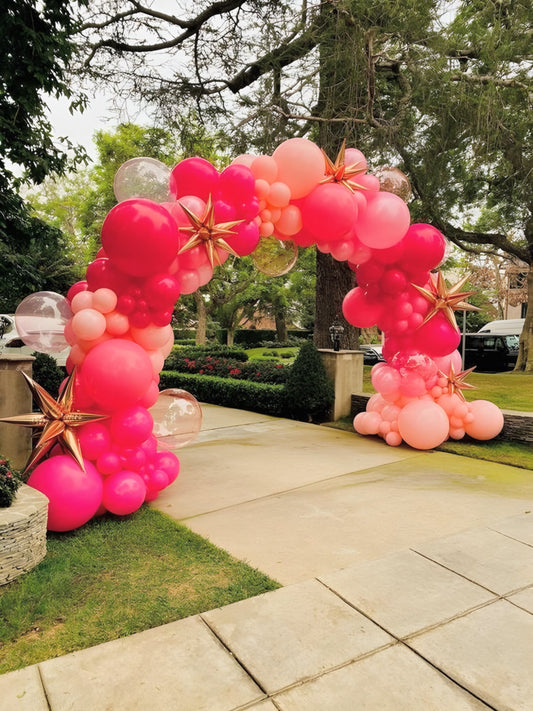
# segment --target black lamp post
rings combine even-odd
[[[345,329],[337,318],[329,328],[330,337],[333,345],[333,350],[338,352],[340,349],[340,343],[342,335]]]

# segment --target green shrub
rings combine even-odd
[[[67,374],[66,369],[58,365],[53,357],[44,353],[34,353],[35,359],[33,363],[32,378],[50,394],[54,397],[57,397],[60,386]]]
[[[11,466],[8,460],[0,456],[0,508],[10,507],[22,482],[20,473]]]
[[[334,389],[327,375],[318,351],[312,343],[308,342],[301,347],[300,351],[291,368],[286,385],[287,408],[290,416],[303,421],[320,421],[328,418],[328,412],[334,401]]]
[[[223,406],[249,410],[275,416],[286,416],[284,386],[267,384],[205,375],[194,375],[187,373],[180,373],[163,371],[160,375],[160,389],[173,388],[185,389],[200,401]]]

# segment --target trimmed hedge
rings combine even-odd
[[[169,388],[178,388],[185,389],[200,401],[223,406],[249,410],[274,416],[287,416],[287,411],[284,386],[267,384],[212,376],[162,371],[160,375],[159,389],[163,390]]]
[[[266,342],[272,342],[279,346],[277,339],[276,331],[269,329],[240,329],[235,332],[234,339],[235,345],[239,344],[247,348],[259,347]],[[290,329],[287,333],[288,338],[301,339],[307,339],[312,336],[312,331]],[[221,329],[216,332],[216,336],[220,343],[225,343],[227,340],[227,329]]]

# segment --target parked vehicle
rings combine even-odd
[[[379,362],[384,362],[385,360],[382,354],[382,345],[364,345],[360,347],[363,351],[363,361],[364,365],[374,365]]]
[[[516,319],[496,320],[484,325],[477,333],[490,333],[502,335],[515,335],[520,336],[524,326],[525,320],[524,318],[520,318]]]
[[[14,316],[7,314],[0,314],[0,354],[4,353],[8,355],[31,355],[35,353],[35,349],[29,346],[26,346],[17,330]],[[63,351],[51,353],[52,356],[60,366],[65,366],[68,355],[71,348],[67,346]]]
[[[519,336],[515,334],[505,335],[479,332],[475,334],[465,334],[464,363],[465,368],[475,367],[480,371],[498,372],[515,368],[518,355]],[[460,352],[462,353],[463,345],[461,341]]]

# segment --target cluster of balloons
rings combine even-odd
[[[48,293],[29,296],[19,307],[15,318],[35,349],[50,353],[68,345],[67,372],[75,371],[74,410],[108,416],[77,429],[86,472],[82,472],[73,458],[56,451],[33,471],[29,482],[50,497],[50,528],[69,531],[105,510],[121,515],[132,513],[145,501],[153,499],[178,476],[178,457],[166,449],[185,445],[198,433],[202,412],[193,397],[182,391],[158,393],[159,374],[175,340],[170,323],[179,294],[190,294],[211,279],[214,268],[232,255],[252,255],[257,267],[272,275],[285,273],[295,263],[298,246],[313,245],[350,265],[356,272],[359,286],[346,294],[343,309],[347,321],[361,328],[377,324],[385,335],[384,353],[389,363],[376,366],[372,378],[378,393],[354,422],[358,432],[380,435],[392,446],[405,442],[419,448],[433,447],[448,436],[494,436],[497,418],[491,405],[465,404],[448,375],[460,334],[442,311],[430,314],[431,304],[420,288],[433,292],[438,288],[431,272],[442,260],[447,245],[442,234],[427,224],[411,225],[406,200],[411,190],[404,174],[383,166],[376,175],[369,174],[365,157],[355,148],[342,149],[334,162],[307,138],[292,138],[279,145],[271,156],[240,155],[222,173],[202,157],[187,158],[172,169],[151,158],[136,158],[123,164],[115,176],[114,189],[118,204],[106,215],[101,234],[102,247],[87,268],[85,278],[71,287],[66,298]]]

